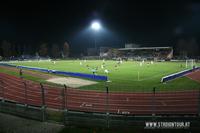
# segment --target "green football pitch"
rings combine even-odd
[[[79,89],[98,90],[105,90],[105,86],[108,86],[110,91],[151,91],[155,86],[157,90],[172,90],[195,89],[200,89],[200,83],[192,80],[186,77],[179,78],[166,83],[160,83],[162,77],[171,74],[181,71],[186,69],[185,62],[150,62],[146,61],[142,63],[138,61],[124,61],[120,63],[116,61],[91,60],[68,60],[66,61],[62,60],[59,61],[21,61],[12,63],[12,64],[19,65],[27,66],[44,68],[65,71],[72,72],[76,72],[92,74],[92,70],[97,69],[96,72],[97,75],[103,75],[108,76],[110,82],[100,81],[96,84],[82,87]],[[109,72],[105,74],[105,70],[108,70]],[[195,65],[200,66],[198,63]]]

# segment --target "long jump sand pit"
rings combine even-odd
[[[60,77],[56,78],[51,78],[46,81],[58,84],[64,85],[64,84],[70,87],[76,88],[78,87],[90,85],[97,84],[97,82],[83,79],[76,78],[70,77]]]

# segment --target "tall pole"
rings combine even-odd
[[[67,87],[64,83],[63,96],[63,105],[64,103],[63,109],[66,110],[67,108],[66,93]]]
[[[198,95],[199,93],[198,98],[198,114],[200,117],[200,87],[198,90]]]
[[[45,109],[46,111],[45,100],[45,95],[44,88],[42,84],[43,83],[40,83],[41,89],[42,105],[42,121],[45,121],[46,117],[46,112]]]
[[[156,106],[155,105],[156,99],[155,101],[155,96],[156,88],[154,86],[153,88],[152,92],[153,91],[152,104],[153,108],[152,109],[152,116],[155,116],[156,107],[155,109]]]
[[[67,120],[66,118],[67,116],[67,110],[66,105],[67,107],[66,103],[67,105],[66,97],[67,99],[66,95],[66,91],[67,87],[64,83],[63,94],[63,120],[65,125]]]
[[[96,49],[97,48],[96,43],[96,33],[101,29],[101,25],[98,21],[94,21],[91,25],[91,27],[94,32],[94,41],[95,39],[94,46],[95,44],[94,48]]]
[[[3,81],[0,81],[1,82],[2,90],[2,101],[3,103],[5,98],[4,95],[4,90]]]
[[[96,35],[94,33],[94,47],[96,50]]]
[[[27,86],[26,81],[22,82],[24,83],[24,87],[25,91],[24,89],[25,93],[25,103],[26,107],[28,103],[27,102]]]
[[[107,85],[106,88],[106,102],[107,108],[106,111],[107,109],[107,114],[109,114],[109,89]]]
[[[107,122],[107,126],[109,129],[109,89],[107,81],[106,83],[105,81],[106,85],[106,116],[107,120],[106,118]]]
[[[45,95],[44,88],[42,83],[40,83],[42,96],[42,106],[45,107]]]

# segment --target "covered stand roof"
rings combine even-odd
[[[125,50],[123,51],[128,50],[148,50],[161,49],[174,49],[171,47],[140,47],[136,48],[121,48],[117,50]]]

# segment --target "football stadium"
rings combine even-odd
[[[11,3],[2,4],[0,18],[0,115],[0,133],[21,133],[25,132],[44,133],[88,132],[95,133],[154,132],[184,132],[200,131],[200,38],[199,15],[200,4],[192,1],[188,2],[136,2],[104,0],[88,1],[79,1],[64,2],[32,3]]]
[[[157,56],[156,60],[144,58],[135,60],[135,56],[129,57],[123,55],[123,57],[111,58],[95,60],[83,58],[81,59],[70,59],[66,60],[60,59],[38,59],[3,61],[0,63],[1,87],[2,112],[7,112],[8,107],[11,114],[16,114],[25,117],[42,121],[46,121],[51,120],[59,122],[63,121],[67,125],[89,126],[108,128],[115,128],[118,126],[129,128],[139,121],[141,123],[147,120],[162,120],[174,118],[181,120],[196,119],[199,112],[200,79],[200,65],[199,61],[194,59],[180,60],[172,60],[168,61],[162,60]],[[23,106],[19,109],[19,105]],[[147,57],[152,57],[148,55]]]
[[[105,84],[108,86],[110,91],[125,91],[132,92],[137,91],[141,92],[150,91],[155,87],[160,91],[165,90],[175,91],[185,89],[198,89],[199,85],[196,81],[191,79],[186,76],[182,76],[166,83],[161,81],[163,77],[180,72],[186,70],[193,69],[191,65],[186,67],[186,61],[178,61],[172,62],[168,61],[164,62],[144,61],[122,61],[120,64],[120,61],[104,60],[57,60],[55,61],[47,60],[42,61],[25,61],[9,62],[10,65],[17,66],[15,71],[17,76],[19,76],[19,72],[20,66],[23,66],[25,70],[34,70],[34,68],[43,69],[49,70],[52,76],[54,75],[54,71],[70,72],[75,73],[74,76],[70,74],[64,75],[68,77],[75,77],[73,83],[67,82],[67,78],[61,82],[56,82],[57,79],[55,78],[46,79],[39,76],[40,79],[47,84],[52,83],[64,85],[68,85],[69,87],[73,87],[85,90],[95,90],[104,91]],[[86,85],[81,85],[78,80],[80,79],[87,81],[91,81],[91,86],[90,84]],[[94,77],[100,75],[108,78],[97,79]],[[84,74],[88,74],[90,77],[78,75],[78,73]],[[38,81],[37,77],[31,75],[34,80]],[[196,63],[196,67],[198,67],[200,63]],[[38,71],[42,74],[46,72],[41,73],[43,71]],[[55,73],[58,77],[60,75]],[[77,78],[77,83],[75,81]]]

